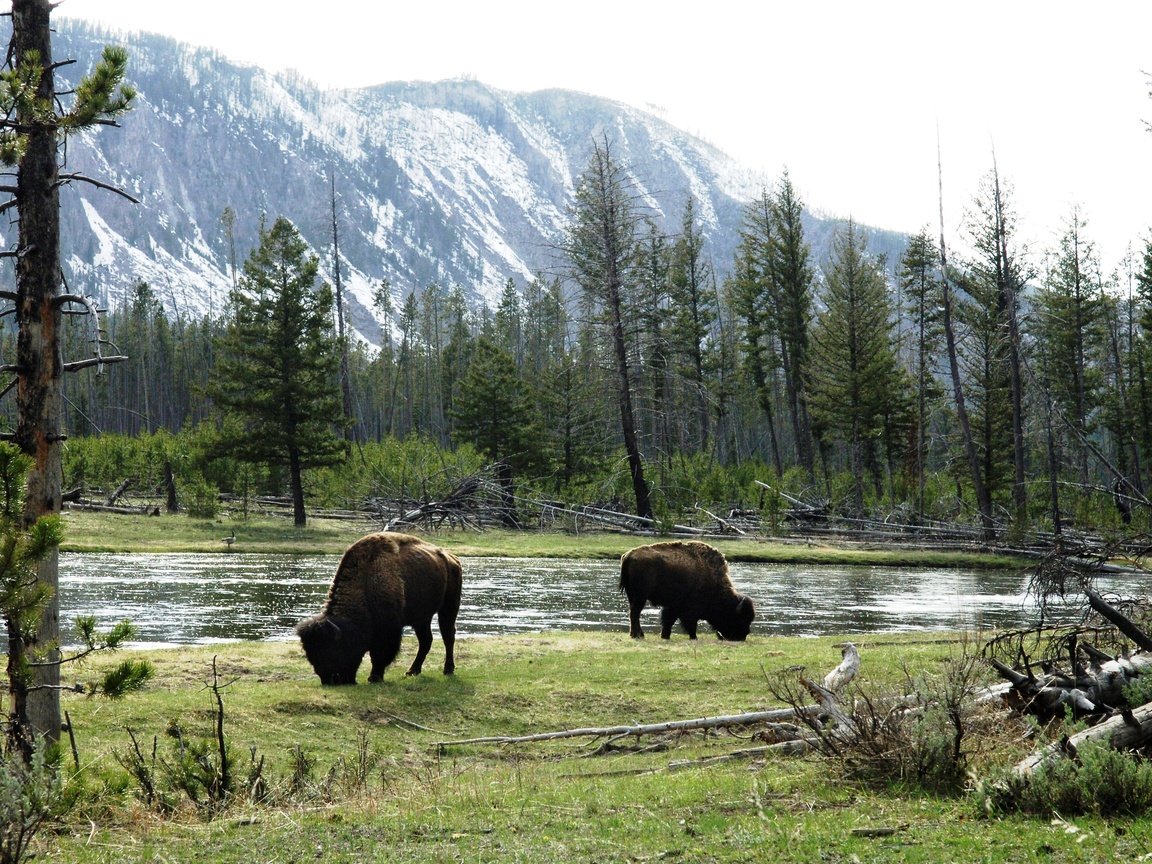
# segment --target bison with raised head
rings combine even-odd
[[[324,609],[317,615],[299,623],[296,628],[306,656],[324,685],[355,684],[357,671],[367,651],[371,661],[370,682],[381,681],[385,669],[399,653],[403,628],[411,625],[418,639],[418,652],[406,674],[419,675],[432,644],[431,619],[436,616],[446,652],[443,672],[447,675],[454,672],[455,624],[461,600],[462,572],[457,557],[419,538],[404,534],[385,532],[371,534],[357,541],[344,553],[333,580]]]
[[[745,641],[754,618],[754,607],[751,599],[734,591],[728,576],[727,562],[720,551],[705,543],[694,541],[674,541],[641,546],[631,550],[622,556],[619,589],[628,597],[631,638],[643,638],[640,622],[640,614],[646,603],[661,607],[661,638],[669,639],[673,625],[678,618],[690,639],[696,639],[698,622],[703,619],[714,628],[721,639]]]

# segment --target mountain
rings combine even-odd
[[[371,294],[386,278],[396,301],[432,283],[460,285],[473,301],[491,303],[509,277],[520,281],[564,272],[560,244],[574,193],[595,141],[607,141],[633,175],[639,199],[658,223],[677,228],[687,194],[692,194],[717,272],[727,272],[738,238],[742,206],[775,178],[758,177],[714,147],[643,111],[611,100],[569,91],[505,92],[471,80],[392,83],[356,90],[323,90],[300,78],[234,64],[213,52],[154,35],[108,33],[62,17],[58,22],[54,56],[78,62],[57,72],[64,81],[91,68],[105,44],[123,44],[130,53],[129,79],[139,92],[138,103],[117,129],[98,128],[70,140],[64,169],[120,187],[139,203],[84,182],[72,182],[61,192],[64,262],[69,287],[116,305],[124,300],[138,281],[146,280],[175,315],[216,314],[223,308],[233,271],[256,245],[261,219],[291,219],[320,257],[325,278],[332,279],[333,189],[348,322],[369,343],[380,339]],[[817,257],[825,255],[836,221],[810,218],[806,227]],[[870,231],[874,248],[898,256],[904,237],[892,232]],[[224,211],[235,214],[228,229]]]

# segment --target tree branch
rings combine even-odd
[[[134,204],[140,204],[139,200],[117,187],[78,173],[59,175],[56,185],[58,187],[62,186],[74,180],[85,182],[98,188],[113,192],[123,197]],[[109,125],[118,125],[113,123],[108,124]]]
[[[127,355],[111,355],[107,356],[99,355],[94,357],[83,360],[64,363],[61,368],[63,372],[71,372],[94,366],[101,366],[107,363],[113,363],[126,361],[130,359]]]

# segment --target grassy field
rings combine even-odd
[[[62,823],[38,838],[36,861],[107,862],[547,862],[1080,862],[1140,859],[1152,845],[1152,823],[1142,820],[983,818],[969,797],[939,797],[894,786],[874,789],[847,779],[840,762],[812,756],[741,759],[705,765],[683,764],[757,745],[752,729],[641,738],[642,751],[594,753],[604,739],[581,738],[535,744],[438,746],[441,742],[487,735],[521,735],[576,727],[659,722],[774,707],[766,682],[787,667],[800,664],[820,676],[839,661],[834,639],[753,638],[744,644],[685,639],[631,641],[624,633],[557,633],[465,640],[458,644],[457,675],[441,676],[442,647],[437,643],[421,678],[402,676],[415,645],[410,635],[382,684],[322,689],[295,644],[248,643],[148,652],[158,674],[146,690],[115,702],[70,695],[65,704],[75,728],[85,795]],[[238,800],[212,817],[176,792],[168,815],[147,808],[115,755],[130,752],[132,729],[147,763],[175,762],[177,725],[188,748],[214,734],[213,659],[223,688],[225,731],[242,781],[253,759],[264,760],[265,803]],[[862,641],[864,686],[878,691],[912,674],[939,672],[963,653],[959,639],[902,636]],[[1001,723],[974,763],[978,773],[1021,757],[1030,746],[1015,723]],[[101,657],[81,672],[82,678],[119,658]]]
[[[64,552],[244,552],[339,553],[365,533],[380,529],[370,521],[312,518],[304,529],[295,528],[287,518],[267,516],[239,519],[196,520],[181,514],[152,516],[66,511]],[[875,564],[896,566],[1021,567],[1021,560],[1011,556],[972,552],[883,547],[871,548],[824,545],[808,541],[754,538],[708,539],[731,560],[773,563],[834,564]],[[609,533],[516,532],[498,531],[452,531],[429,534],[428,538],[461,556],[497,556],[571,558],[616,558],[634,546],[661,539]],[[232,544],[222,538],[235,536]]]
[[[704,760],[763,744],[753,728],[623,739],[607,752],[596,752],[606,738],[577,738],[530,744],[444,745],[440,742],[491,735],[514,736],[578,727],[652,723],[778,707],[768,683],[793,666],[818,679],[840,659],[836,639],[755,637],[742,644],[687,638],[631,640],[621,631],[471,638],[457,643],[457,675],[441,676],[442,647],[438,642],[419,679],[402,676],[415,646],[411,634],[382,684],[322,689],[296,643],[244,643],[98,656],[65,677],[86,680],[126,656],[151,660],[157,674],[143,691],[118,701],[65,694],[79,754],[75,807],[37,838],[36,860],[83,864],[165,862],[580,862],[1082,862],[1140,858],[1152,845],[1152,824],[1145,820],[985,818],[970,795],[936,796],[896,782],[878,787],[851,779],[841,761],[818,757],[755,756],[701,764]],[[222,538],[236,533],[232,552],[340,552],[373,526],[367,522],[314,519],[303,531],[278,518],[215,521],[70,512],[65,515],[66,551],[226,552]],[[937,566],[1013,566],[1009,558],[740,539],[712,541],[732,560]],[[895,693],[909,676],[942,674],[966,651],[959,636],[907,634],[863,640],[863,686],[877,693]],[[614,558],[645,539],[610,534],[470,533],[433,534],[432,540],[462,555]],[[215,663],[238,791],[225,809],[209,808],[178,754],[213,753]],[[1014,763],[1033,746],[1021,724],[1002,720],[973,756],[976,777]],[[128,772],[134,735],[140,751],[139,770],[159,787],[165,806],[145,803],[144,784]],[[246,793],[253,786],[267,790],[259,803]],[[178,787],[197,788],[200,805]]]

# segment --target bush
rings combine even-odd
[[[806,720],[816,733],[815,746],[821,754],[838,760],[846,777],[876,788],[899,786],[946,794],[958,794],[966,785],[975,743],[991,742],[995,733],[988,716],[973,697],[985,685],[986,667],[980,657],[966,646],[960,655],[950,659],[941,673],[908,676],[902,692],[872,692],[854,682],[840,701],[844,712],[840,726],[825,726],[821,719],[807,713]],[[806,694],[783,674],[770,682],[772,695],[799,709],[807,702]]]
[[[1143,816],[1152,811],[1152,763],[1139,755],[1113,749],[1101,742],[1087,742],[1077,752],[1074,758],[1060,758],[1040,766],[1029,776],[1021,777],[1011,773],[1003,773],[978,784],[975,800],[980,811],[987,815],[1018,813],[1046,816],[1096,815],[1103,817]]]
[[[201,519],[213,519],[219,514],[220,508],[218,489],[202,480],[190,480],[183,485],[184,506],[190,517]]]
[[[58,815],[65,798],[58,770],[46,760],[43,739],[38,739],[33,749],[30,762],[26,763],[15,753],[0,757],[0,864],[19,864],[30,857],[30,845],[34,837],[47,819]]]

